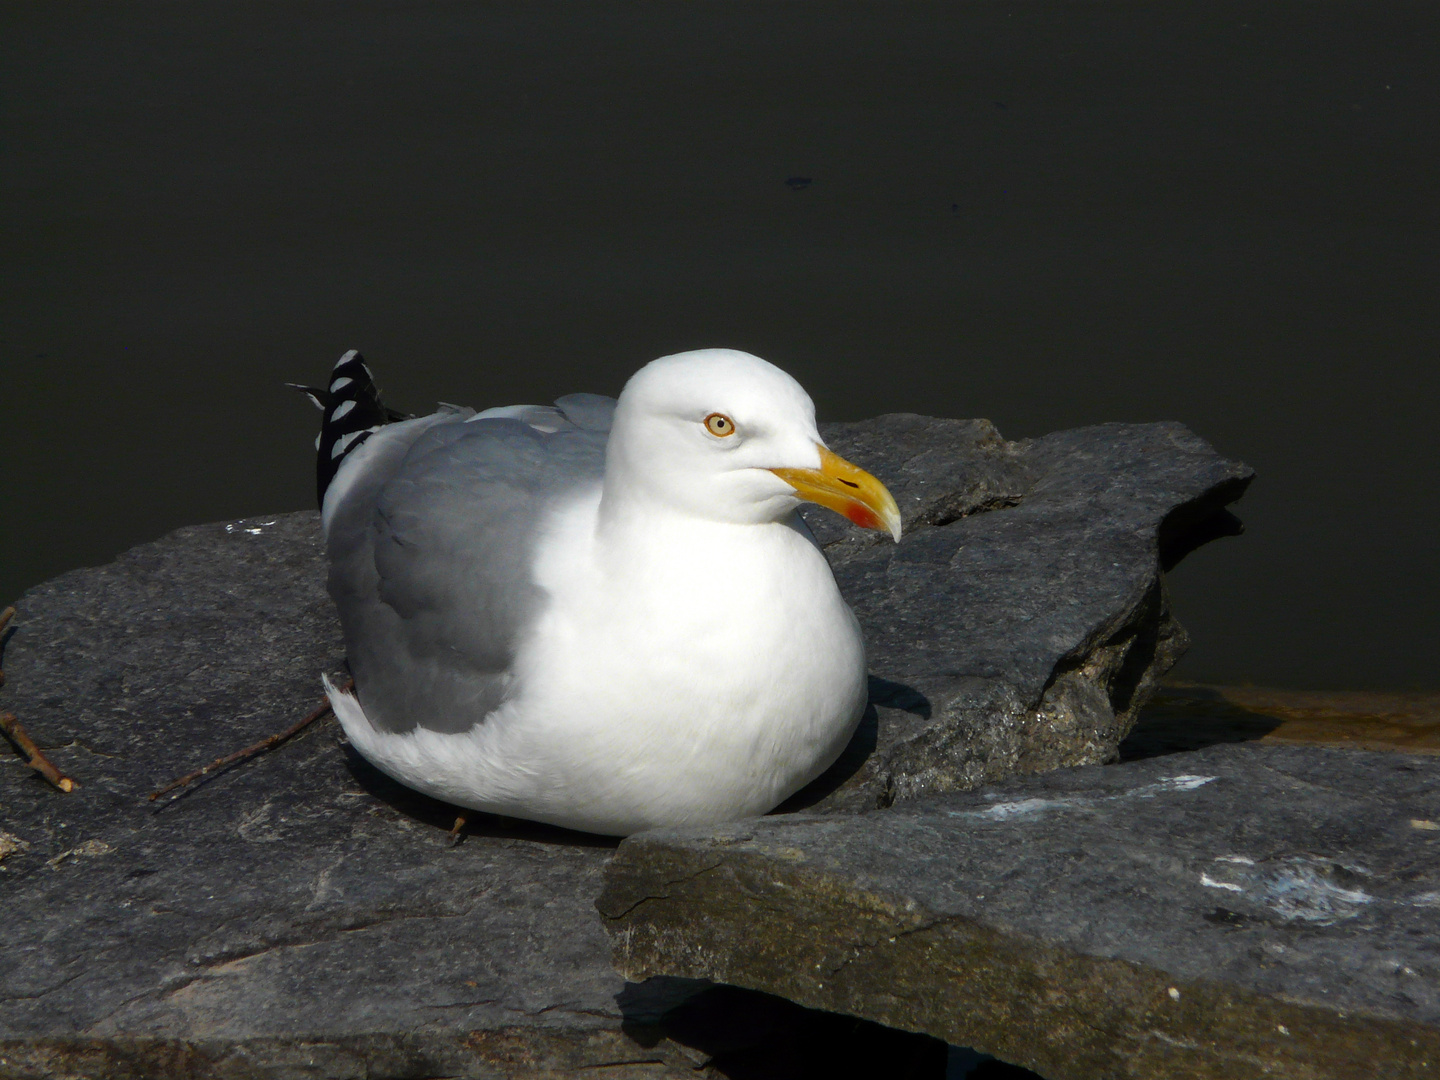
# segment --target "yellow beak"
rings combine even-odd
[[[800,498],[835,511],[863,528],[888,530],[897,543],[901,536],[901,520],[897,504],[887,489],[875,477],[835,454],[823,446],[818,446],[821,460],[819,469],[776,468],[769,470],[793,487]]]

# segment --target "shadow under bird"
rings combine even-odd
[[[458,806],[602,834],[623,835],[655,826],[711,823],[765,813],[821,774],[847,745],[866,707],[866,664],[862,632],[797,508],[803,499],[830,508],[863,527],[901,534],[898,506],[880,481],[825,448],[808,394],[784,371],[748,353],[716,348],[663,357],[640,369],[616,398],[569,395],[551,405],[474,410],[444,405],[431,415],[408,419],[381,404],[369,368],[353,350],[336,363],[328,387],[310,394],[324,410],[317,469],[332,596],[339,610],[355,691],[326,687],[335,712],[355,750],[396,781]]]

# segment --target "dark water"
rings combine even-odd
[[[755,351],[796,373],[829,419],[897,410],[992,418],[1010,438],[1104,420],[1182,419],[1262,476],[1240,508],[1250,534],[1197,552],[1173,577],[1178,612],[1198,641],[1183,671],[1193,678],[1323,687],[1438,687],[1436,530],[1440,440],[1433,417],[1440,379],[1440,6],[1397,3],[726,3],[678,4],[5,4],[0,7],[0,476],[0,597],[186,523],[309,506],[315,414],[278,384],[320,377],[343,348],[362,348],[396,404],[541,402],[575,389],[613,392],[642,361],[678,349],[721,344]]]

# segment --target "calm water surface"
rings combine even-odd
[[[0,459],[4,480],[0,598],[185,524],[310,506],[315,413],[279,383],[319,379],[343,348],[362,348],[395,404],[543,402],[575,389],[614,393],[636,366],[666,352],[715,344],[751,349],[794,372],[830,420],[897,411],[992,418],[1009,438],[1108,420],[1180,419],[1261,473],[1240,509],[1250,533],[1196,552],[1172,577],[1176,606],[1197,642],[1182,671],[1191,678],[1332,687],[1440,687],[1436,542],[1440,441],[1433,418],[1440,382],[1440,7],[1399,3],[1019,4],[74,4],[0,5]]]

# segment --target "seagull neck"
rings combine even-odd
[[[602,544],[632,546],[660,527],[687,516],[680,513],[640,485],[629,484],[622,478],[608,473],[602,491],[598,512],[597,531]]]
[[[710,550],[716,543],[726,545],[753,539],[756,526],[729,522],[695,513],[693,509],[680,506],[642,485],[625,483],[611,474],[606,477],[596,518],[596,539],[604,561],[614,568],[622,565],[633,569],[651,558],[682,559]]]

